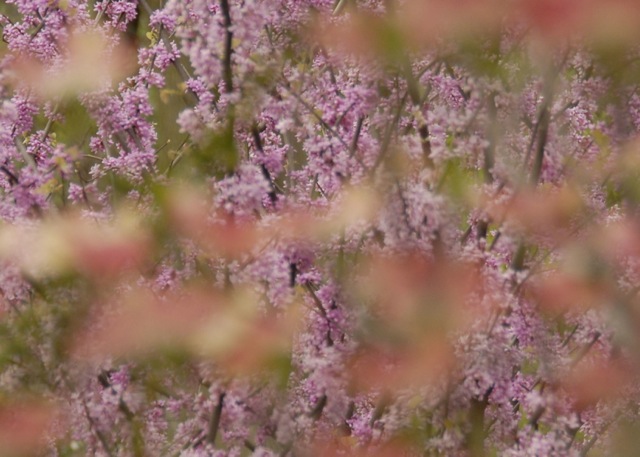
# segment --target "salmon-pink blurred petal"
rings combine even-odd
[[[56,421],[56,410],[49,404],[43,401],[28,400],[21,402],[11,402],[0,405],[0,455],[32,455],[44,450],[48,444],[47,436]]]

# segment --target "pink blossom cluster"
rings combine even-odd
[[[237,456],[636,456],[640,447],[640,141],[639,48],[640,12],[633,1],[544,0],[453,2],[428,0],[4,0],[0,10],[0,456],[208,457]]]

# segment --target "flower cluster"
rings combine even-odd
[[[639,7],[629,1],[506,1],[386,0],[7,0],[0,5],[0,454],[5,455],[140,457],[397,455],[489,457],[635,455],[640,424],[640,301],[640,194],[638,56]]]

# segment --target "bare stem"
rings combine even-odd
[[[225,30],[224,52],[223,59],[223,80],[225,84],[226,92],[229,93],[233,91],[232,57],[233,50],[232,47],[233,32],[231,31],[232,23],[229,4],[228,0],[221,0],[220,3],[224,21],[223,23]]]
[[[211,417],[207,439],[208,443],[214,444],[215,442],[219,427],[223,406],[224,399],[226,395],[226,392],[221,392],[218,396],[218,402],[215,408]]]

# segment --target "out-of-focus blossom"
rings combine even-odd
[[[77,29],[70,32],[68,39],[59,52],[53,65],[41,62],[32,57],[21,55],[14,56],[15,62],[12,68],[17,86],[33,91],[44,99],[56,99],[75,96],[110,88],[130,74],[135,67],[135,58],[132,50],[122,43],[97,31],[83,30]]]

